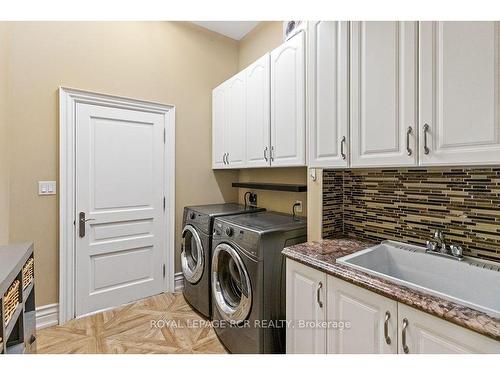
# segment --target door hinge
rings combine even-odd
[[[166,204],[166,199],[167,198],[163,197],[163,209],[165,212]]]
[[[163,277],[165,280],[166,272],[166,267],[164,263],[163,265]]]
[[[166,130],[164,127],[163,134],[163,139],[165,145],[166,142]]]

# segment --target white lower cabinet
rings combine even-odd
[[[297,262],[287,259],[286,284],[287,288],[286,317],[290,324],[286,333],[287,353],[340,354],[371,353],[400,354],[500,353],[500,342],[390,299]]]
[[[286,317],[291,325],[287,328],[286,335],[286,352],[293,354],[326,354],[326,330],[322,327],[316,326],[326,321],[326,308],[325,293],[327,278],[325,273],[291,260],[287,259],[286,264]]]
[[[327,330],[327,343],[328,353],[335,354],[350,354],[354,353],[371,354],[397,354],[397,302],[328,275],[327,280],[327,315],[329,326]]]
[[[500,353],[500,342],[494,340],[431,315],[417,310],[400,303],[398,305],[398,329],[399,353],[418,354],[455,354],[478,353]]]

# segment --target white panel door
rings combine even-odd
[[[79,316],[157,294],[163,291],[164,237],[163,216],[164,147],[163,142],[164,116],[160,114],[85,104],[77,104],[76,113],[76,230],[78,234],[76,244],[76,315]],[[86,220],[80,229],[80,219]]]
[[[305,68],[304,33],[300,32],[282,45],[271,52],[271,166],[300,166],[305,165]]]
[[[358,353],[371,354],[397,354],[397,302],[328,275],[327,294],[328,322],[349,322],[351,326],[347,329],[329,328],[327,333],[328,353],[337,354],[354,354]]]
[[[417,310],[400,303],[398,304],[399,322],[399,353],[416,354],[442,354],[493,353],[500,354],[500,342],[474,332],[426,313]]]
[[[416,164],[417,88],[417,22],[375,22],[351,22],[351,166],[356,167],[381,166],[403,166]]]
[[[499,22],[421,22],[420,27],[420,165],[451,164],[461,165],[468,164],[500,164],[500,128],[499,109],[500,105],[499,80],[499,57],[500,37]]]
[[[309,87],[308,102],[309,113],[308,162],[309,167],[348,167],[349,91],[349,56],[348,49],[349,37],[348,22],[328,21],[309,22],[308,65],[308,83]]]
[[[224,135],[224,148],[226,152],[226,164],[228,168],[239,168],[244,166],[246,145],[245,141],[246,131],[246,76],[244,71],[231,78],[226,84],[226,116],[227,120],[225,124]]]
[[[286,352],[290,354],[326,354],[326,329],[315,324],[325,323],[326,313],[326,302],[325,298],[326,278],[326,274],[322,272],[289,259],[286,260],[286,319],[291,325],[287,327],[286,336]]]
[[[245,69],[246,73],[246,167],[266,167],[270,165],[270,84],[270,75],[269,54],[266,54],[255,62]]]
[[[226,152],[224,148],[224,133],[226,125],[226,92],[225,85],[223,83],[212,91],[212,169],[221,169],[226,167]]]

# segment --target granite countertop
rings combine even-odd
[[[327,239],[316,242],[311,242],[295,245],[284,249],[283,253],[286,257],[319,270],[323,271],[331,275],[372,291],[376,293],[392,299],[474,331],[500,341],[500,319],[493,317],[488,314],[442,298],[425,293],[355,269],[351,267],[339,264],[335,261],[339,258],[367,248],[374,244],[353,239],[340,238],[338,239]]]

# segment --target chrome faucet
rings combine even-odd
[[[427,241],[426,246],[426,252],[431,254],[444,256],[449,257],[454,259],[463,260],[463,251],[462,247],[458,245],[452,244],[448,246],[445,241],[443,233],[441,230],[435,230],[434,235],[432,241]]]
[[[444,236],[441,230],[436,230],[434,233],[434,239],[436,243],[439,247],[439,251],[442,253],[447,253],[447,247],[446,243],[444,239]]]

